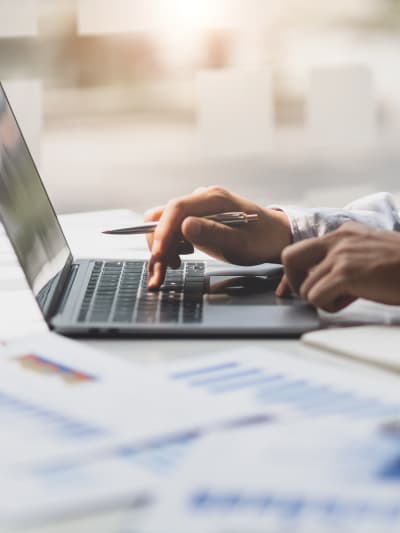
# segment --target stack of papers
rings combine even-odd
[[[142,505],[149,510],[142,515],[141,526],[127,524],[127,532],[165,533],[165,525],[173,532],[276,531],[355,531],[354,523],[365,531],[394,531],[400,517],[400,506],[398,502],[400,440],[397,419],[400,409],[400,394],[396,380],[389,377],[382,382],[295,358],[289,354],[251,348],[154,366],[150,369],[121,361],[50,333],[11,343],[0,351],[0,421],[7,429],[0,443],[0,525],[28,523],[96,509],[100,505]]]
[[[207,438],[193,450],[191,458],[166,492],[167,496],[163,499],[140,530],[143,533],[161,533],[166,531],[165,524],[175,533],[207,533],[240,532],[252,533],[279,532],[313,533],[332,532],[394,532],[399,530],[400,510],[399,494],[400,478],[398,463],[400,439],[393,437],[383,424],[363,422],[349,423],[334,421],[303,421],[287,423],[280,427],[274,425],[228,433]]]
[[[314,532],[397,531],[400,518],[398,495],[400,484],[398,461],[400,450],[400,432],[397,420],[400,404],[397,380],[391,379],[381,382],[317,364],[297,360],[289,355],[249,349],[187,363],[175,363],[173,369],[174,379],[189,388],[203,388],[217,402],[224,398],[237,405],[252,404],[255,412],[263,406],[269,410],[270,420],[261,417],[241,426],[226,426],[218,431],[209,432],[200,439],[187,443],[178,462],[173,450],[165,449],[165,458],[171,460],[169,482],[149,518],[138,528],[136,524],[129,531],[147,533],[164,533],[166,523],[169,531],[201,533],[245,532],[249,533],[280,532]]]
[[[24,521],[36,517],[54,516],[93,502],[98,498],[114,501],[140,497],[154,491],[154,481],[158,486],[164,480],[158,475],[163,466],[157,455],[172,447],[189,444],[203,435],[227,424],[237,424],[254,416],[254,407],[250,404],[237,405],[224,399],[217,402],[203,389],[189,389],[166,370],[156,372],[124,362],[53,334],[48,334],[10,343],[0,351],[0,420],[6,431],[0,443],[0,491],[2,495],[0,506],[0,522]],[[261,408],[261,414],[270,410]]]

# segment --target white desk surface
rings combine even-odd
[[[87,340],[82,342],[125,359],[148,365],[163,361],[232,349],[251,344],[289,352],[298,357],[322,361],[327,365],[341,366],[347,368],[349,372],[374,374],[376,379],[395,380],[396,376],[368,365],[359,364],[305,346],[297,340],[242,339],[232,340],[227,339],[137,340]],[[121,210],[99,213],[67,215],[60,218],[74,255],[81,257],[96,257],[142,258],[147,256],[144,237],[112,237],[100,236],[100,230],[110,227],[136,223],[141,217],[129,211]],[[0,339],[5,337],[7,333],[24,335],[26,333],[43,330],[44,326],[36,305],[22,277],[14,273],[16,279],[10,280],[11,253],[1,255],[1,250],[8,250],[5,236],[0,234],[0,305],[4,308],[1,313]],[[132,521],[135,516],[129,509],[118,509],[111,511],[100,511],[94,515],[77,517],[27,529],[31,533],[81,533],[122,533],[124,525],[128,520]],[[361,303],[331,320],[335,325],[339,323],[346,324],[354,322],[384,322],[397,321],[399,314],[395,308]],[[14,312],[3,312],[15,300],[20,301],[23,296],[25,304],[23,314],[19,307]]]

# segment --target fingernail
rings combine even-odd
[[[149,289],[153,289],[157,288],[158,284],[157,283],[157,275],[155,272],[148,280],[148,281],[147,285]]]
[[[151,290],[156,288],[155,276],[154,276],[150,278],[148,282],[148,289],[152,289]]]
[[[154,289],[158,287],[160,283],[160,279],[162,267],[162,265],[160,262],[156,262],[153,266],[152,273],[148,281],[148,288],[150,289]]]

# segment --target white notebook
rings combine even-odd
[[[306,344],[324,350],[345,356],[381,367],[385,368],[391,371],[400,372],[400,326],[362,326],[360,327],[354,327],[335,329],[320,330],[306,334],[302,337],[302,341]]]

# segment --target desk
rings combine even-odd
[[[159,340],[85,340],[84,343],[122,358],[144,365],[154,365],[160,361],[164,361],[212,352],[224,351],[251,344],[258,347],[266,347],[279,351],[289,352],[295,357],[321,361],[328,366],[341,366],[352,372],[359,374],[374,375],[375,379],[391,381],[398,380],[395,376],[379,369],[360,364],[307,347],[297,340],[242,339],[235,340],[207,339]],[[140,220],[140,216],[125,210],[89,214],[67,215],[60,218],[74,254],[80,257],[107,257],[142,258],[147,256],[144,237],[106,237],[100,235],[100,230],[107,227],[133,224]],[[3,322],[0,326],[0,338],[7,333],[16,334],[32,333],[46,329],[36,305],[15,263],[5,237],[0,235],[0,305],[5,306],[0,314]],[[76,533],[120,533],[127,520],[134,521],[135,515],[128,508],[109,511],[101,511],[94,515],[59,521],[44,526],[28,528],[29,533]],[[345,313],[335,317],[334,322],[348,323],[372,320],[376,321],[380,316],[385,322],[398,319],[396,309],[380,306],[366,304],[362,302]],[[12,302],[20,302],[25,301],[25,307],[14,309]],[[10,268],[12,264],[15,279],[10,280]],[[15,312],[9,312],[9,305]],[[7,315],[3,310],[7,307]]]

